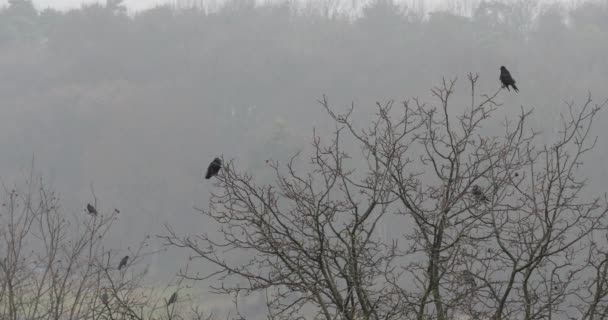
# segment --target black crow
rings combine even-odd
[[[89,214],[96,216],[98,213],[95,207],[90,204],[87,204],[87,205],[86,209]]]
[[[489,200],[483,193],[483,192],[479,186],[474,184],[471,190],[471,193],[477,201],[481,201],[488,202]]]
[[[502,84],[503,89],[505,86],[510,92],[509,86],[510,86],[517,92],[518,92],[518,88],[515,84],[516,82],[512,77],[509,71],[503,66],[501,66],[500,69],[501,73],[499,78]]]
[[[210,164],[208,167],[207,172],[205,176],[205,179],[209,179],[217,174],[221,168],[222,164],[222,162],[220,158],[215,158]]]
[[[476,287],[477,285],[475,277],[470,271],[466,270],[462,272],[462,277],[466,284],[472,287]]]
[[[128,254],[127,256],[124,256],[121,260],[119,264],[118,269],[119,270],[127,265],[127,263],[129,258]]]
[[[176,302],[177,300],[177,292],[174,292],[171,296],[167,303],[167,307],[168,306]]]

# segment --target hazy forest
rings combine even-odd
[[[557,2],[534,0],[494,1],[451,1],[446,10],[429,12],[391,0],[374,0],[355,12],[336,9],[338,1],[280,2],[258,6],[253,0],[228,0],[213,10],[194,5],[168,5],[131,13],[120,0],[63,11],[36,8],[29,0],[10,0],[0,13],[0,319],[53,319],[388,319],[608,319],[608,141],[602,132],[608,125],[608,1]],[[500,88],[499,67],[508,67],[520,92]],[[205,169],[216,156],[224,161],[218,175],[205,180]],[[99,213],[86,212],[88,203]]]

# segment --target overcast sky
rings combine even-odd
[[[165,3],[180,3],[184,4],[196,2],[216,3],[220,3],[224,0],[124,0],[131,11],[136,11],[156,6]],[[45,8],[50,7],[62,10],[74,8],[78,8],[82,3],[105,3],[107,0],[32,0],[38,8]],[[406,3],[410,6],[418,7],[423,3],[426,10],[432,10],[443,7],[450,7],[454,0],[396,0],[396,2]],[[347,6],[352,6],[352,3],[361,4],[369,0],[338,0]],[[570,0],[540,0],[540,2],[548,3],[561,2],[568,3],[573,2]],[[467,6],[470,6],[479,2],[481,0],[466,0]],[[302,2],[319,2],[324,0],[296,0]],[[259,2],[264,2],[279,1],[281,0],[256,0]],[[0,4],[4,5],[8,3],[8,0],[0,0]],[[463,3],[459,0],[458,3]],[[503,0],[506,1],[513,1],[511,0]]]
[[[405,4],[410,8],[427,13],[438,10],[449,9],[452,11],[457,7],[460,14],[464,12],[469,12],[479,4],[482,0],[393,0],[396,2]],[[226,0],[124,0],[130,12],[136,12],[163,4],[169,3],[184,6],[188,6],[193,3],[204,3],[209,7],[214,8]],[[32,0],[36,7],[40,9],[44,9],[50,7],[60,10],[65,10],[79,8],[82,4],[101,3],[106,3],[106,0]],[[330,0],[336,2],[349,9],[354,6],[360,7],[371,0]],[[573,0],[535,0],[540,3],[547,4],[562,3],[569,7],[574,4],[581,1]],[[309,2],[320,3],[328,0],[290,0],[304,3]],[[286,0],[256,0],[258,3],[281,2]],[[0,0],[0,6],[6,5],[9,0]],[[501,0],[505,2],[518,1],[523,0]],[[583,0],[586,1],[595,1],[593,0]]]
[[[107,1],[103,0],[33,0],[34,4],[39,8],[45,8],[50,7],[58,9],[65,9],[78,8],[81,4],[96,3],[94,2],[104,3]],[[131,10],[139,10],[147,8],[152,7],[158,4],[172,2],[176,2],[173,0],[128,0],[125,2]],[[0,3],[4,5],[8,3],[8,0],[0,0]]]

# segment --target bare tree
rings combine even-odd
[[[478,76],[469,74],[470,104],[464,108],[452,103],[456,81],[445,81],[431,91],[435,100],[428,104],[414,98],[397,106],[392,102],[377,105],[377,114],[367,128],[356,127],[354,105],[344,114],[337,114],[324,96],[320,102],[337,126],[328,144],[315,134],[310,161],[304,164],[297,161],[298,154],[284,166],[269,161],[275,175],[275,183],[259,186],[251,174],[238,172],[234,161],[228,161],[218,177],[219,191],[211,195],[209,210],[200,211],[220,226],[220,238],[207,235],[179,236],[167,225],[166,243],[192,251],[193,256],[210,262],[219,269],[209,274],[185,272],[181,275],[190,279],[217,278],[221,284],[213,287],[215,292],[234,295],[237,302],[240,295],[262,292],[267,294],[268,317],[272,319],[294,319],[306,316],[325,319],[450,319],[461,317],[480,319],[551,319],[573,314],[579,305],[583,313],[598,314],[603,297],[607,296],[605,255],[589,254],[593,259],[583,255],[591,244],[593,234],[605,231],[607,206],[604,200],[589,194],[580,170],[585,156],[595,146],[595,138],[590,135],[591,125],[601,106],[593,104],[590,97],[579,107],[569,104],[569,113],[563,117],[562,129],[549,147],[538,142],[540,134],[528,125],[532,112],[521,109],[518,118],[502,122],[503,134],[491,134],[483,125],[497,127],[491,117],[501,105],[496,100],[501,91],[478,97],[475,91]],[[380,238],[378,227],[388,220],[397,221],[404,226],[403,234]],[[354,141],[358,146],[363,159],[352,158],[347,146]],[[585,283],[578,278],[592,269],[596,271]]]
[[[166,288],[150,287],[146,281],[146,270],[142,264],[146,256],[155,252],[148,250],[149,237],[143,240],[130,254],[132,259],[127,268],[119,271],[116,267],[124,252],[107,249],[104,244],[112,227],[118,220],[118,209],[107,213],[99,208],[95,199],[98,215],[88,215],[83,212],[73,215],[65,213],[56,194],[41,178],[34,175],[32,170],[23,187],[9,188],[5,186],[1,197],[0,222],[0,319],[141,319],[205,319],[204,313],[182,311],[189,303],[175,310],[166,308],[163,298],[182,286],[182,280]]]

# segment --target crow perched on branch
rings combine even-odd
[[[479,185],[473,185],[471,191],[471,193],[473,196],[477,201],[481,201],[488,202],[489,200],[483,193]]]
[[[205,177],[205,179],[209,179],[217,174],[221,168],[222,164],[222,162],[220,158],[215,158],[210,164],[208,167]]]
[[[98,213],[95,207],[93,206],[89,203],[88,205],[87,203],[86,209],[89,214],[96,216]]]
[[[123,257],[120,262],[118,267],[118,271],[119,270],[127,265],[129,257],[128,255],[124,257]]]
[[[177,300],[177,292],[174,292],[171,296],[167,303],[167,307],[168,306],[176,302]]]
[[[466,270],[462,272],[462,277],[466,284],[472,287],[476,287],[477,285],[475,277],[470,271]]]
[[[509,71],[503,66],[501,66],[500,69],[501,73],[499,78],[502,84],[503,89],[505,86],[510,92],[509,86],[510,86],[517,92],[519,91],[516,85],[515,84],[516,82],[512,77]]]

